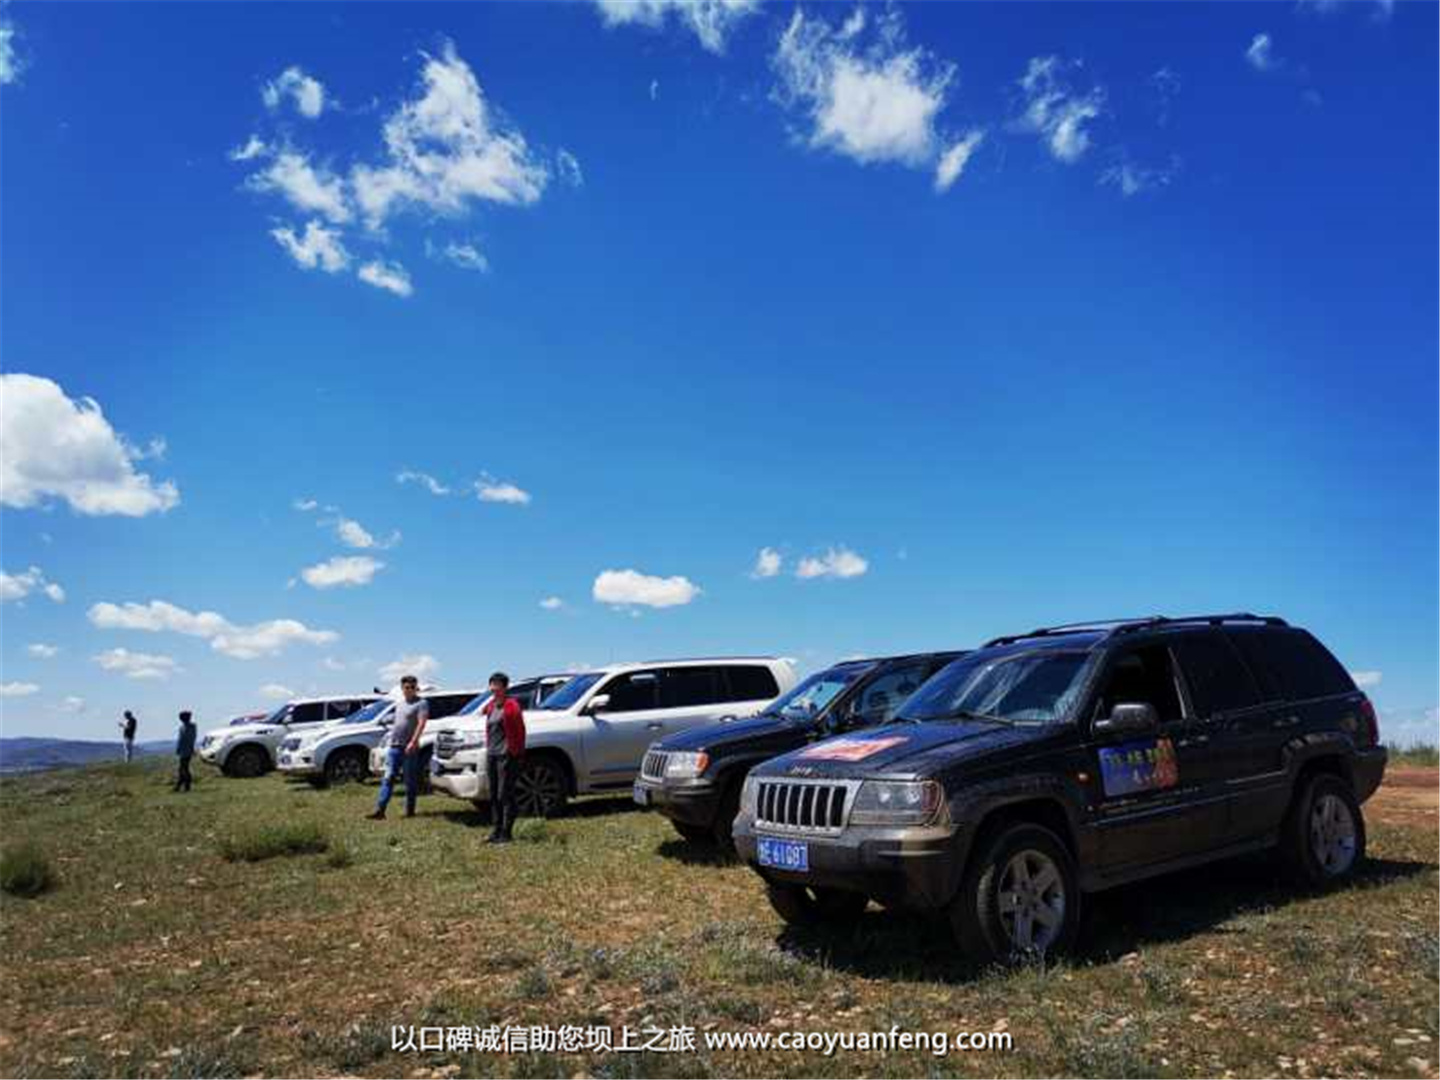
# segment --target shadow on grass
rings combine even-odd
[[[615,797],[602,796],[569,801],[564,809],[544,820],[553,821],[594,819],[640,812],[640,808],[628,800]],[[456,801],[455,808],[442,810],[439,815],[452,824],[468,828],[491,827],[492,820],[488,803],[483,809]],[[522,816],[518,821],[536,820]]]
[[[678,837],[660,842],[655,851],[661,857],[690,866],[722,867],[738,865],[740,861],[733,848],[721,845],[713,841],[690,841]]]
[[[1225,861],[1085,897],[1079,941],[1068,961],[1073,965],[1105,964],[1143,947],[1184,940],[1203,932],[1246,933],[1248,928],[1223,925],[1244,915],[1271,913],[1315,894],[1281,878],[1271,861],[1259,856]],[[785,927],[775,941],[781,949],[834,968],[870,978],[893,978],[951,983],[971,982],[986,972],[961,954],[944,914],[872,909],[852,925],[824,927]],[[1368,860],[1342,892],[1361,894],[1370,889],[1408,879],[1436,868],[1434,863],[1381,858]]]

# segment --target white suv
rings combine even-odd
[[[291,735],[280,741],[277,768],[283,775],[306,779],[317,787],[363,780],[368,776],[371,751],[386,737],[393,719],[398,693],[378,700],[345,718]],[[431,721],[453,716],[485,693],[478,690],[448,690],[426,689],[419,696],[428,703]]]
[[[544,702],[543,708],[526,712],[526,754],[516,790],[519,813],[540,816],[556,813],[570,795],[628,790],[651,742],[677,732],[725,718],[749,716],[795,685],[795,675],[788,661],[765,657],[654,661],[614,665],[576,676]],[[471,716],[464,722],[438,726],[431,770],[432,788],[477,803],[488,802],[484,716]]]
[[[379,699],[379,695],[367,695],[292,700],[280,706],[263,719],[253,723],[233,724],[211,730],[204,735],[199,744],[199,755],[202,760],[221,769],[227,775],[237,777],[259,776],[275,767],[279,744],[287,735],[345,718]]]

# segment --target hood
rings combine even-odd
[[[936,722],[884,725],[825,739],[767,762],[755,770],[758,775],[789,775],[810,777],[927,776],[962,759],[982,757],[998,750],[1040,740],[1054,734],[1054,727],[1001,725],[974,721]]]
[[[655,744],[656,749],[666,751],[715,751],[742,743],[747,749],[763,749],[769,742],[783,748],[794,746],[798,740],[808,738],[817,727],[813,722],[783,720],[777,717],[766,715],[709,724],[694,728],[666,737]]]

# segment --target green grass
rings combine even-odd
[[[26,839],[6,846],[0,852],[0,891],[19,897],[35,897],[51,889],[56,884],[56,875],[44,852],[36,842]]]
[[[1351,887],[1311,895],[1278,880],[1267,858],[1227,863],[1109,893],[1088,902],[1080,952],[1062,965],[981,971],[957,954],[943,920],[871,909],[855,927],[831,931],[787,929],[769,910],[759,880],[744,866],[688,855],[665,820],[618,799],[585,801],[559,820],[521,823],[515,845],[485,846],[488,826],[464,804],[430,795],[415,818],[367,822],[373,787],[316,790],[273,776],[241,782],[201,769],[193,794],[172,795],[161,767],[109,765],[0,781],[0,815],[7,836],[39,838],[62,885],[34,901],[0,893],[0,1075],[270,1075],[647,1076],[1424,1075],[1434,1070],[1438,1038],[1436,832],[1370,819],[1371,865]],[[399,1054],[390,1049],[390,1025],[693,1025],[702,1030],[1009,1030],[1016,1042],[1010,1053],[821,1054],[814,1052]]]
[[[1440,748],[1434,745],[1419,744],[1403,748],[1392,745],[1388,747],[1390,764],[1424,767],[1435,767],[1440,764]]]

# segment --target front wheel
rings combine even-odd
[[[1296,797],[1282,827],[1281,853],[1285,864],[1292,874],[1311,886],[1320,887],[1332,884],[1349,876],[1365,856],[1366,834],[1363,817],[1349,785],[1334,775],[1320,774],[1311,777]]]
[[[701,844],[710,842],[712,838],[711,832],[705,827],[672,819],[671,824],[679,835],[687,842]]]
[[[227,759],[224,771],[230,776],[238,778],[253,778],[261,776],[269,767],[269,761],[264,751],[260,747],[251,745],[238,748]]]
[[[1065,846],[1050,830],[1035,824],[1016,824],[996,834],[973,859],[949,912],[952,927],[964,951],[979,962],[1009,962],[1064,952],[1074,941],[1079,923],[1080,895],[1073,860]]]
[[[550,757],[537,755],[524,758],[515,782],[516,808],[519,815],[545,818],[554,816],[564,809],[568,794],[568,782],[563,768]]]
[[[812,926],[827,923],[853,922],[863,913],[868,903],[868,898],[865,894],[830,888],[815,887],[776,882],[767,882],[767,896],[772,907],[783,920],[791,925]]]
[[[330,785],[338,785],[360,781],[368,775],[368,756],[359,751],[342,751],[331,755],[327,760],[324,769],[325,782]]]

